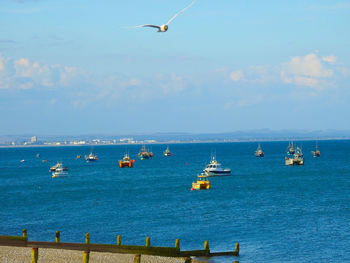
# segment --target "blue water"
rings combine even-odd
[[[115,243],[117,234],[121,234],[123,244],[144,245],[146,236],[151,236],[151,244],[155,246],[174,246],[175,239],[179,237],[182,250],[201,249],[205,240],[209,240],[211,251],[222,251],[233,250],[235,242],[240,242],[240,262],[350,262],[350,141],[318,141],[322,156],[314,159],[309,152],[315,148],[315,141],[306,141],[298,143],[303,147],[306,165],[290,167],[283,165],[287,142],[265,142],[261,144],[265,154],[265,158],[254,158],[254,152],[258,143],[178,144],[169,146],[174,156],[165,158],[162,154],[167,145],[153,145],[154,159],[139,161],[136,156],[141,146],[96,146],[93,150],[100,159],[94,163],[87,163],[83,160],[74,160],[77,154],[90,154],[91,147],[0,148],[0,235],[21,235],[22,229],[27,228],[30,240],[54,241],[55,230],[61,231],[61,242],[84,242],[85,231],[90,233],[92,243]],[[224,166],[232,169],[232,177],[211,178],[212,188],[208,191],[190,191],[192,181],[208,162],[212,151],[216,151],[217,158]],[[68,178],[51,178],[49,167],[60,160],[70,169]],[[127,149],[136,160],[134,169],[121,169],[117,167],[117,161]],[[217,257],[209,262],[233,262],[233,257]],[[41,159],[48,159],[49,163],[42,163]],[[34,158],[37,153],[41,153],[41,158]],[[27,162],[21,163],[22,158]]]

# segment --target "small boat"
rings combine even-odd
[[[231,169],[227,168],[226,169],[222,168],[221,164],[217,161],[214,155],[213,155],[209,164],[205,167],[203,171],[205,175],[210,176],[226,176],[231,174]]]
[[[304,161],[303,154],[301,148],[297,147],[296,147],[295,152],[293,156],[293,158],[289,157],[285,157],[285,165],[289,166],[296,165],[304,165]]]
[[[88,162],[93,162],[98,160],[98,159],[97,155],[95,155],[91,152],[87,157],[85,154],[85,160]]]
[[[68,171],[68,168],[67,167],[63,167],[63,164],[61,162],[57,162],[57,164],[51,167],[50,168],[49,172],[54,172],[58,169],[62,169],[64,171]]]
[[[22,163],[26,161],[23,159],[19,161]]]
[[[57,168],[56,168],[54,172],[52,174],[52,178],[63,177],[69,176],[68,175],[67,169],[66,171],[63,167],[59,167]]]
[[[289,144],[287,148],[287,154],[291,155],[295,154],[295,151],[297,150],[294,149],[293,142],[289,142]]]
[[[169,146],[167,146],[167,147],[163,154],[165,155],[163,156],[167,156],[165,157],[170,156],[174,154],[170,152]]]
[[[40,154],[38,154],[40,153],[36,154],[36,158],[40,158]]]
[[[154,156],[153,152],[149,151],[144,144],[141,148],[139,154],[138,152],[138,156],[140,160],[147,159],[148,159]]]
[[[197,176],[197,181],[192,183],[192,187],[191,190],[206,190],[210,189],[211,184],[209,180],[208,181],[208,176],[202,174]]]
[[[47,163],[49,161],[44,159],[43,158],[42,163]]]
[[[120,168],[129,167],[129,168],[133,167],[133,165],[135,161],[136,160],[131,160],[128,154],[126,152],[122,160],[119,160],[119,166]]]
[[[316,143],[316,147],[315,151],[312,151],[313,158],[314,157],[320,157],[321,153],[319,149],[318,148],[317,141]]]
[[[255,152],[255,157],[264,157],[264,153],[261,148],[259,143],[258,146],[258,147],[256,151]]]

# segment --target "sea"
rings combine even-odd
[[[240,244],[240,257],[217,257],[203,260],[216,263],[238,261],[242,263],[261,262],[350,262],[350,140],[319,140],[318,145],[322,157],[313,158],[311,152],[315,147],[316,141],[294,141],[303,150],[305,161],[304,166],[286,166],[284,162],[288,142],[260,142],[266,157],[256,159],[254,152],[258,146],[256,142],[168,144],[174,156],[164,157],[165,144],[149,145],[155,156],[147,160],[140,160],[136,157],[142,145],[85,146],[0,148],[0,235],[21,235],[23,229],[28,229],[28,240],[43,241],[55,241],[55,231],[61,231],[61,242],[84,242],[86,232],[90,233],[91,243],[115,244],[117,235],[121,235],[123,244],[144,245],[146,237],[150,237],[152,246],[175,246],[175,239],[180,239],[181,250],[197,250],[203,248],[206,239],[212,252],[233,251],[236,241]],[[211,190],[191,191],[191,184],[210,160],[212,153],[224,167],[231,168],[231,176],[211,178]],[[59,161],[69,168],[69,177],[54,179],[48,169]],[[136,161],[133,168],[118,168],[118,162],[126,151]],[[77,155],[88,155],[91,151],[98,156],[98,161],[89,164],[83,159],[76,159]]]

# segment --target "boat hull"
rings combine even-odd
[[[52,174],[52,178],[65,177],[69,176],[68,175],[68,173],[66,172],[58,172],[60,173],[55,172]]]
[[[123,162],[124,161],[119,161],[119,167],[122,168],[132,168],[133,166],[134,161],[133,163],[133,161]]]
[[[304,165],[304,161],[303,159],[299,159],[291,158],[286,157],[285,160],[285,165],[289,166],[300,165]]]
[[[192,185],[192,189],[197,190],[209,190],[210,188],[210,182],[208,181],[196,181],[198,182],[193,182]]]
[[[231,171],[223,171],[217,172],[209,171],[211,172],[205,171],[204,170],[204,174],[208,177],[214,177],[225,176],[229,176],[231,175]]]

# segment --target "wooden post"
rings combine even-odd
[[[83,258],[83,263],[88,263],[89,261],[89,251],[84,251]],[[90,243],[90,237],[89,233],[86,233],[85,236],[85,243],[88,244]]]
[[[23,238],[25,239],[26,242],[28,240],[27,231],[27,229],[23,229],[23,233],[22,231]]]
[[[235,245],[235,253],[236,251],[238,256],[239,254],[239,244],[238,241]]]
[[[37,263],[38,261],[38,248],[34,248],[33,246],[32,251],[32,263]]]
[[[150,237],[146,237],[146,247],[150,247]]]
[[[180,243],[179,239],[176,239],[175,242],[175,248],[180,250]]]
[[[206,240],[205,239],[204,246],[204,250],[209,250],[209,242]]]
[[[89,263],[89,251],[84,251],[83,258],[83,263]]]
[[[120,246],[121,244],[121,235],[117,235],[117,245]]]
[[[88,244],[90,243],[90,238],[89,233],[86,233],[85,236],[85,243]]]
[[[55,238],[55,242],[58,243],[60,242],[60,232],[58,231],[56,231]]]
[[[140,263],[141,261],[141,255],[135,255],[134,259],[134,263]]]
[[[209,241],[205,240],[204,245],[204,249],[206,252],[206,253],[208,257],[210,253],[209,242]]]

